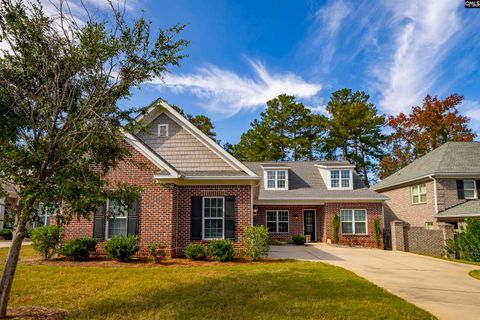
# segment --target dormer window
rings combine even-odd
[[[269,170],[265,170],[266,175],[265,184],[265,189],[270,190],[287,190],[288,188],[288,171],[287,169],[277,170],[267,169]]]
[[[351,174],[351,170],[343,170],[338,169],[340,170],[331,170],[330,172],[331,178],[330,180],[332,189],[346,189],[352,187],[350,186]]]
[[[158,136],[161,137],[168,137],[168,124],[159,124],[158,127]]]

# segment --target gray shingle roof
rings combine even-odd
[[[339,199],[343,200],[354,199],[364,200],[376,199],[381,200],[387,198],[365,187],[357,174],[354,174],[354,190],[328,190],[316,166],[314,165],[334,165],[338,166],[345,165],[351,165],[347,162],[335,161],[298,161],[294,162],[287,161],[283,162],[244,162],[245,165],[262,178],[259,187],[258,200],[283,199],[300,200],[313,199],[318,200]],[[262,164],[265,167],[278,166],[289,167],[289,186],[288,190],[265,190]]]
[[[476,199],[478,200],[470,200],[440,212],[436,215],[436,216],[440,218],[445,217],[461,217],[476,216],[480,216],[480,200]]]
[[[397,172],[384,179],[372,187],[373,190],[380,190],[392,187],[430,175],[455,175],[453,174],[466,175],[471,174],[480,176],[480,142],[447,142],[441,146],[403,168]]]
[[[184,176],[205,176],[222,177],[226,177],[224,176],[231,177],[248,176],[248,174],[242,171],[221,171],[217,170],[215,171],[180,171],[180,173]]]

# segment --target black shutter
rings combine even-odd
[[[477,195],[477,199],[480,199],[480,180],[476,180],[476,187]]]
[[[199,196],[195,196],[191,198],[191,240],[202,240],[202,216],[203,198]]]
[[[228,239],[236,241],[236,233],[235,228],[236,224],[235,203],[235,196],[226,196],[225,199],[225,238]]]
[[[140,201],[136,200],[129,209],[127,220],[128,221],[127,226],[127,235],[138,235],[138,227],[139,207],[139,202]]]
[[[105,238],[105,205],[100,205],[102,206],[98,206],[96,211],[94,215],[93,224],[93,237],[100,240],[104,240]]]
[[[464,192],[464,185],[463,180],[457,180],[457,189],[458,199],[465,199]]]

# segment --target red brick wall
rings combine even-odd
[[[239,254],[243,248],[244,232],[245,227],[250,225],[251,217],[251,187],[246,185],[193,185],[191,186],[179,186],[178,207],[178,225],[177,236],[173,237],[177,240],[174,251],[178,254],[182,254],[185,248],[190,241],[190,233],[191,223],[190,219],[191,209],[191,197],[196,196],[235,196],[236,216],[236,235],[235,248]],[[202,242],[208,243],[207,240]]]
[[[262,225],[266,226],[266,210],[285,210],[289,211],[289,233],[270,233],[270,238],[275,240],[286,241],[291,241],[293,236],[299,234],[304,234],[304,229],[303,210],[310,209],[316,210],[316,235],[317,239],[312,239],[312,241],[321,241],[323,236],[324,214],[324,208],[320,205],[258,205],[254,207],[258,210],[255,218],[254,216],[254,225]]]
[[[124,182],[144,187],[139,203],[139,242],[142,247],[153,242],[166,245],[169,253],[183,253],[186,246],[190,241],[190,209],[192,196],[219,196],[236,195],[237,220],[236,226],[237,232],[237,239],[236,246],[237,250],[241,250],[243,239],[243,231],[246,225],[250,225],[250,192],[251,186],[222,186],[199,185],[193,186],[179,186],[172,184],[157,184],[153,176],[159,169],[134,149],[128,145],[129,150],[132,154],[133,161],[127,161],[120,163],[118,167],[107,174],[107,178],[113,187],[120,182]],[[92,219],[73,219],[65,228],[65,240],[71,239],[83,236],[93,236],[93,224]],[[103,246],[99,245],[100,251]]]
[[[322,241],[326,242],[333,239],[333,218],[335,214],[340,215],[340,209],[366,209],[367,213],[367,227],[368,235],[342,235],[340,227],[339,234],[339,243],[342,244],[363,246],[370,247],[375,247],[374,226],[374,219],[379,217],[381,229],[383,230],[382,219],[382,202],[377,202],[373,203],[325,203],[324,237]]]

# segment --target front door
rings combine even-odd
[[[303,214],[304,218],[304,233],[307,237],[309,234],[311,242],[316,240],[315,229],[315,210],[304,210]]]

